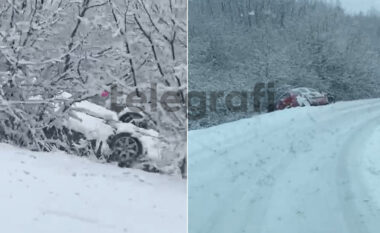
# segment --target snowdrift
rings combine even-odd
[[[326,106],[297,108],[274,112],[206,129],[189,131],[189,228],[191,233],[225,233],[238,232],[261,233],[319,233],[323,232],[356,233],[376,233],[380,227],[380,136],[380,99],[371,99],[362,101],[342,102]]]
[[[96,163],[88,159],[66,154],[62,152],[46,153],[28,151],[5,144],[0,143],[0,215],[2,232],[61,233],[73,232],[112,233],[124,232],[143,233],[186,233],[186,181],[182,179],[163,175],[148,173],[139,170],[129,169],[121,169],[111,165]]]

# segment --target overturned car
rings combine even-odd
[[[95,155],[99,159],[109,162],[117,162],[120,167],[130,167],[137,168],[152,172],[165,172],[165,163],[171,163],[162,157],[162,150],[166,145],[165,138],[160,137],[155,122],[150,119],[147,114],[136,112],[132,112],[127,108],[119,115],[115,112],[86,100],[74,103],[70,108],[70,112],[69,117],[63,117],[59,123],[51,125],[42,129],[45,138],[53,147],[85,156]],[[0,99],[1,106],[19,105],[21,104],[30,108],[36,108],[41,107],[46,100],[38,96],[35,96],[22,103],[10,100]],[[11,128],[15,125],[13,117],[6,117],[2,125],[0,123],[0,141],[11,141],[4,128],[7,127]],[[57,111],[61,108],[70,97],[70,94],[66,94],[58,97],[53,97],[53,101]],[[8,111],[4,108],[3,112]]]
[[[145,166],[145,169],[154,169],[154,167],[148,168],[149,162],[156,161],[157,163],[160,159],[159,143],[163,143],[163,139],[160,139],[157,131],[153,128],[141,127],[129,118],[120,118],[124,121],[121,121],[116,113],[101,106],[92,103],[88,101],[83,101],[75,104],[72,108],[74,115],[64,122],[65,127],[70,131],[73,136],[72,142],[80,145],[83,140],[91,142],[92,149],[98,158],[103,158],[109,161],[115,161],[119,163],[119,166],[128,167]],[[135,116],[139,116],[139,113],[129,113]]]

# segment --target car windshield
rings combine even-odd
[[[134,119],[142,119],[143,117],[141,114],[133,112],[134,113],[129,113],[130,116]]]

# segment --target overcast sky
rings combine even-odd
[[[373,7],[377,10],[380,11],[380,0],[340,0],[342,6],[347,12],[352,13],[358,13],[361,11],[365,13],[370,9]],[[331,2],[335,2],[335,0],[334,1]]]

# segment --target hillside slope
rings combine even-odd
[[[380,151],[380,99],[372,99],[363,101],[343,102],[321,107],[309,107],[284,110],[189,133],[189,225],[191,233],[232,233],[236,232],[263,233],[329,233],[376,233],[380,227]]]
[[[2,232],[59,233],[88,233],[117,233],[121,232],[144,233],[186,233],[186,181],[181,179],[162,175],[153,174],[131,169],[122,169],[106,164],[95,163],[85,158],[64,154],[63,152],[47,153],[32,152],[0,143],[0,220]]]

